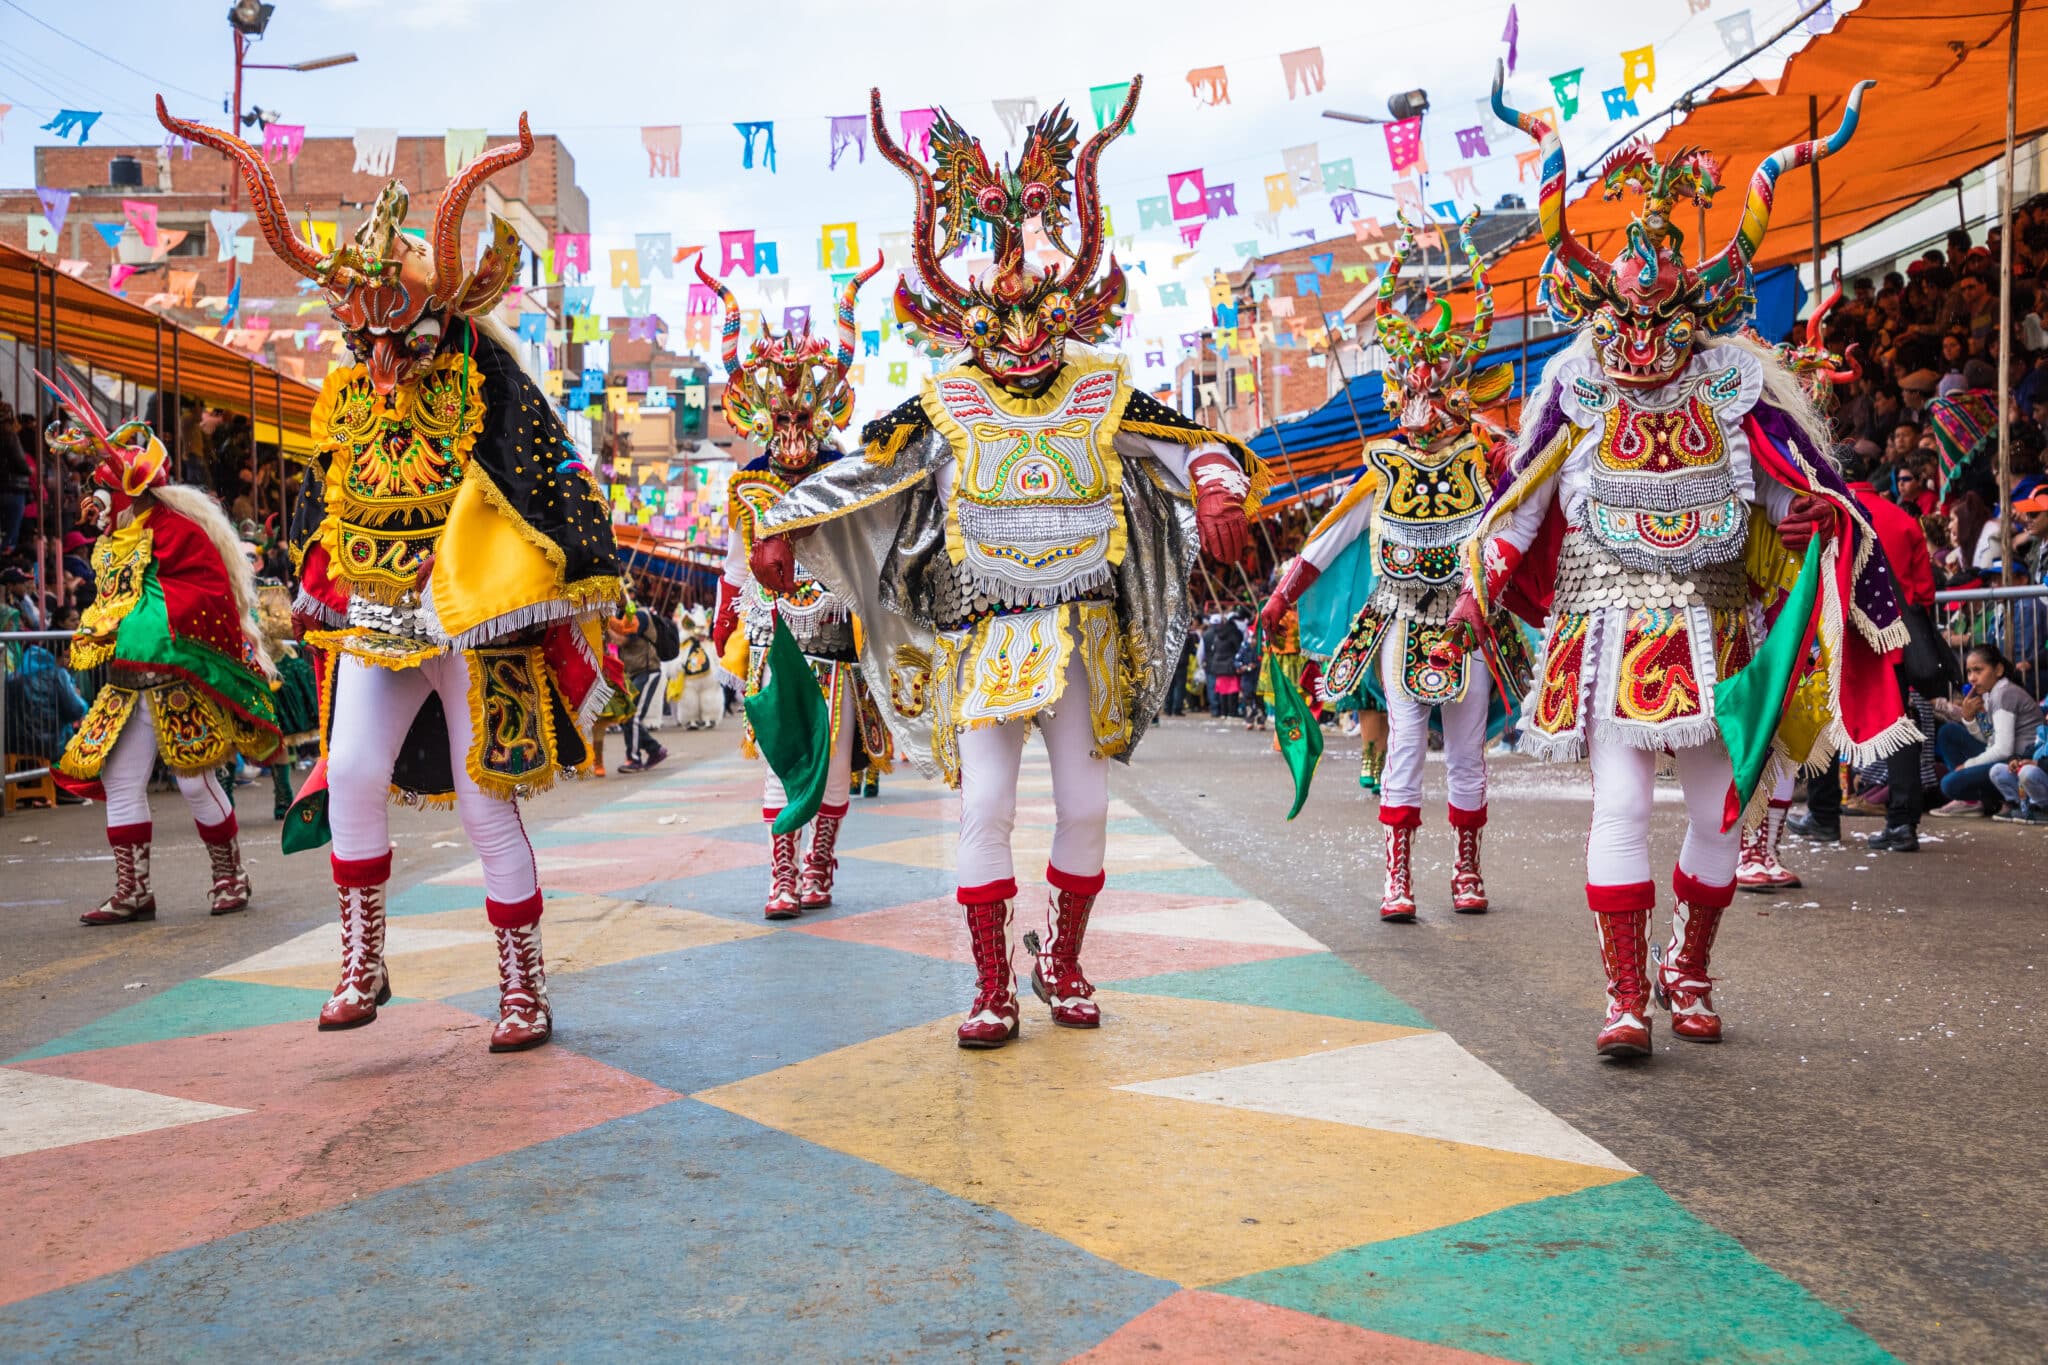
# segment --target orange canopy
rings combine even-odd
[[[1878,81],[1864,100],[1858,132],[1844,149],[1820,164],[1824,239],[1830,244],[1899,212],[2003,153],[2011,5],[1997,0],[1866,0],[1790,59],[1779,82],[1718,90],[1656,143],[1660,159],[1687,147],[1704,147],[1722,160],[1726,185],[1707,214],[1703,242],[1694,209],[1683,203],[1674,218],[1687,235],[1687,255],[1713,254],[1733,238],[1754,169],[1773,150],[1809,139],[1809,96],[1816,97],[1820,135],[1834,131],[1849,91],[1859,79]],[[1777,180],[1769,230],[1755,259],[1756,268],[1811,261],[1813,208],[1810,170],[1789,169]],[[2024,0],[2020,30],[2017,136],[2022,140],[2048,128],[2048,81],[2039,80],[2048,51],[2048,0]],[[1569,204],[1566,223],[1579,239],[1606,260],[1617,254],[1639,200],[1632,194],[1607,203],[1592,181],[1566,189],[1594,192]],[[1521,282],[1528,281],[1531,308],[1548,248],[1540,233],[1509,252],[1489,273],[1501,314],[1521,312]],[[1469,314],[1470,293],[1456,302]],[[1570,176],[1587,168],[1567,163]]]
[[[116,375],[149,389],[164,388],[229,411],[252,414],[258,442],[275,443],[278,417],[282,417],[286,450],[310,452],[310,419],[319,391],[102,289],[62,274],[38,257],[0,243],[0,331],[33,346],[40,310],[42,343],[82,365]]]

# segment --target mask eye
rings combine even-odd
[[[1022,194],[1023,207],[1028,211],[1034,213],[1042,211],[1050,200],[1050,192],[1044,184],[1039,182],[1032,182],[1024,187]]]
[[[999,320],[994,310],[984,305],[976,305],[966,310],[963,326],[965,334],[969,340],[979,344],[985,344],[993,340],[1000,332]]]
[[[1599,345],[1607,345],[1614,341],[1618,332],[1617,322],[1612,313],[1603,309],[1595,317],[1592,324],[1592,333],[1595,343]]]
[[[1057,292],[1047,297],[1039,306],[1039,315],[1046,328],[1056,334],[1064,334],[1071,328],[1072,308],[1070,296],[1064,292]]]
[[[1666,333],[1668,344],[1675,349],[1682,349],[1692,344],[1694,328],[1692,320],[1688,317],[1681,316],[1670,323]]]
[[[990,218],[1002,217],[1008,203],[1007,193],[998,185],[985,185],[976,193],[976,207],[983,216]]]

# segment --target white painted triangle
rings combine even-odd
[[[251,1111],[81,1080],[13,1069],[0,1069],[0,1158],[173,1127],[246,1113]]]
[[[1319,951],[1325,946],[1296,926],[1262,900],[1215,901],[1190,907],[1119,914],[1098,912],[1093,921],[1098,930],[1176,938],[1265,945]]]
[[[338,928],[325,926],[302,934],[209,974],[216,977],[228,977],[339,962],[341,953]],[[450,929],[407,926],[405,915],[387,919],[386,957],[392,957],[449,947],[494,943],[494,936],[488,928]]]
[[[1633,1168],[1526,1095],[1443,1033],[1431,1032],[1270,1062],[1122,1086],[1124,1090],[1228,1107],[1321,1120],[1440,1139],[1550,1159],[1631,1172]]]

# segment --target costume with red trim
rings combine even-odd
[[[754,577],[747,560],[759,537],[757,518],[805,479],[842,458],[827,441],[851,419],[854,393],[846,378],[856,343],[855,305],[860,287],[882,267],[880,260],[846,282],[837,301],[834,341],[812,335],[807,317],[801,330],[758,336],[743,360],[739,352],[740,310],[731,293],[698,262],[697,275],[723,301],[724,410],[730,425],[764,450],[728,481],[728,546],[713,635],[725,674],[750,693],[762,685],[778,615],[809,660],[827,704],[830,756],[824,792],[805,847],[805,830],[771,833],[770,886],[763,917],[778,921],[831,906],[837,863],[833,851],[848,805],[854,768],[888,769],[891,749],[884,720],[857,666],[855,623],[847,603],[794,561],[786,592],[771,588]],[[772,825],[788,801],[781,779],[770,769],[764,779],[763,818]],[[759,757],[750,722],[743,725],[742,753]]]
[[[156,908],[149,870],[153,832],[146,788],[158,760],[173,774],[210,856],[210,912],[218,916],[247,908],[251,887],[240,856],[236,812],[215,771],[240,755],[255,763],[267,762],[281,740],[269,679],[275,674],[257,615],[254,579],[235,530],[208,492],[168,483],[166,450],[145,423],[129,421],[110,433],[76,384],[63,388],[45,379],[66,413],[45,435],[51,451],[97,458],[81,511],[101,532],[91,555],[97,590],[72,641],[72,668],[107,668],[107,678],[53,770],[54,781],[73,793],[104,801],[116,866],[114,895],[80,919],[91,927],[155,919]]]
[[[1655,897],[1648,850],[1651,785],[1659,752],[1673,754],[1690,821],[1674,877],[1673,938],[1658,953],[1655,999],[1671,1010],[1673,1033],[1700,1042],[1721,1037],[1707,966],[1717,924],[1734,889],[1741,831],[1725,816],[1734,786],[1714,688],[1748,666],[1762,639],[1761,603],[1791,586],[1809,541],[1822,540],[1811,636],[1818,648],[1823,742],[1867,761],[1917,736],[1891,681],[1891,654],[1906,643],[1894,585],[1866,518],[1828,461],[1825,422],[1772,351],[1735,334],[1754,306],[1748,265],[1762,238],[1778,173],[1837,151],[1853,134],[1864,86],[1851,93],[1832,137],[1778,151],[1756,171],[1738,237],[1699,267],[1689,267],[1674,209],[1680,198],[1706,204],[1718,190],[1719,165],[1698,150],[1660,164],[1638,143],[1615,155],[1603,177],[1611,197],[1635,187],[1647,201],[1614,262],[1600,260],[1564,226],[1565,161],[1554,129],[1505,105],[1496,76],[1494,110],[1541,142],[1545,173],[1539,213],[1552,247],[1544,294],[1555,316],[1581,333],[1549,366],[1526,409],[1510,474],[1487,507],[1467,552],[1469,583],[1455,616],[1478,627],[1495,602],[1545,630],[1543,652],[1522,718],[1522,748],[1551,759],[1591,758],[1595,799],[1588,848],[1588,901],[1599,917],[1610,1008],[1595,1045],[1606,1056],[1647,1054],[1652,992],[1644,950]],[[1790,724],[1778,727],[1774,762],[1782,768],[1805,756],[1785,748]],[[1768,773],[1756,791],[1759,818],[1773,783]]]
[[[1429,326],[1419,328],[1395,308],[1401,267],[1416,242],[1407,222],[1379,289],[1376,333],[1389,358],[1383,372],[1386,407],[1400,426],[1400,438],[1366,442],[1363,470],[1313,531],[1263,610],[1268,629],[1299,598],[1304,650],[1326,660],[1321,688],[1332,705],[1387,711],[1388,751],[1379,776],[1386,873],[1379,913],[1384,922],[1412,922],[1418,913],[1411,875],[1411,842],[1419,825],[1423,766],[1433,719],[1442,729],[1450,792],[1448,818],[1456,834],[1451,905],[1459,913],[1483,913],[1490,907],[1478,859],[1487,806],[1484,744],[1503,723],[1526,678],[1529,663],[1518,631],[1491,632],[1481,663],[1440,650],[1464,572],[1459,553],[1494,485],[1493,433],[1474,417],[1474,408],[1498,399],[1513,381],[1510,365],[1472,373],[1490,335],[1494,299],[1469,233],[1476,213],[1459,225],[1478,304],[1470,331],[1452,329],[1449,302],[1428,295]]]
[[[1045,738],[1056,806],[1046,930],[1025,936],[1034,953],[1033,985],[1059,1025],[1094,1028],[1101,1018],[1080,961],[1087,920],[1103,880],[1109,759],[1127,760],[1161,705],[1188,626],[1187,582],[1200,547],[1241,558],[1267,476],[1243,444],[1199,426],[1133,389],[1121,359],[1088,348],[1114,331],[1125,282],[1113,258],[1098,281],[1105,239],[1096,163],[1131,120],[1141,83],[1134,79],[1123,107],[1083,146],[1064,106],[1047,112],[1027,134],[1015,164],[993,169],[982,146],[942,110],[930,130],[934,171],[893,141],[877,90],[871,97],[871,133],[882,154],[914,183],[913,267],[895,290],[897,313],[936,353],[956,357],[911,400],[863,429],[863,451],[811,474],[759,517],[752,568],[770,587],[785,587],[795,536],[806,568],[856,612],[865,630],[859,659],[899,744],[919,766],[962,791],[962,822],[957,871],[978,973],[977,993],[958,1035],[962,1047],[998,1047],[1017,1035],[1019,1014],[1009,938],[1017,886],[1010,840],[1023,742],[1034,724]],[[994,260],[962,284],[945,261],[978,224],[993,244]],[[1036,218],[1046,237],[1046,270],[1025,262],[1025,222]]]
[[[465,271],[463,215],[487,178],[528,158],[535,145],[522,114],[518,142],[479,155],[442,190],[432,230],[422,241],[403,230],[410,197],[397,180],[387,184],[362,224],[337,250],[322,256],[291,232],[285,204],[260,153],[231,135],[171,117],[159,97],[158,117],[169,130],[226,154],[247,183],[254,216],[278,259],[320,286],[357,362],[329,372],[313,417],[316,452],[304,476],[291,536],[301,577],[293,614],[322,653],[322,759],[287,818],[286,849],[317,847],[331,831],[344,954],[342,979],[320,1016],[324,1030],[367,1025],[392,991],[382,954],[385,879],[390,859],[387,800],[455,806],[482,864],[487,914],[498,936],[502,999],[491,1050],[517,1050],[546,1043],[552,1028],[538,924],[542,903],[535,861],[515,803],[585,761],[584,729],[610,691],[601,679],[602,622],[624,598],[606,504],[564,426],[489,318],[515,279],[522,248],[509,222],[493,216],[489,243]]]

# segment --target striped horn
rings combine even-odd
[[[1542,172],[1539,194],[1539,219],[1554,256],[1576,276],[1604,284],[1612,275],[1611,267],[1576,239],[1567,227],[1565,206],[1566,166],[1561,142],[1556,131],[1536,116],[1509,107],[1503,99],[1504,64],[1497,60],[1491,100],[1496,117],[1517,127],[1540,143]]]
[[[1076,158],[1073,169],[1074,216],[1080,236],[1079,247],[1063,277],[1063,286],[1071,291],[1088,286],[1101,259],[1104,236],[1098,186],[1098,163],[1103,150],[1124,132],[1133,117],[1142,86],[1142,76],[1134,74],[1119,112],[1084,144]]]
[[[1863,95],[1876,81],[1858,81],[1848,96],[1841,121],[1836,130],[1824,139],[1792,144],[1766,157],[1753,176],[1738,229],[1725,249],[1697,273],[1700,284],[1712,292],[1734,283],[1746,286],[1752,260],[1767,231],[1776,183],[1782,172],[1816,162],[1841,150],[1851,140],[1858,126]]]
[[[737,376],[741,370],[739,355],[740,311],[734,295],[717,279],[705,272],[701,252],[692,260],[698,278],[718,295],[723,305],[724,317],[721,332],[722,363],[729,377]]]
[[[837,305],[838,338],[835,362],[839,374],[844,375],[852,362],[857,336],[855,305],[860,288],[884,266],[883,254],[878,251],[873,264],[853,277],[842,289]]]
[[[456,303],[464,291],[462,224],[469,199],[485,180],[530,156],[535,146],[524,110],[518,120],[518,141],[486,152],[464,167],[443,191],[431,237],[435,258],[435,279],[429,305],[446,308]]]

